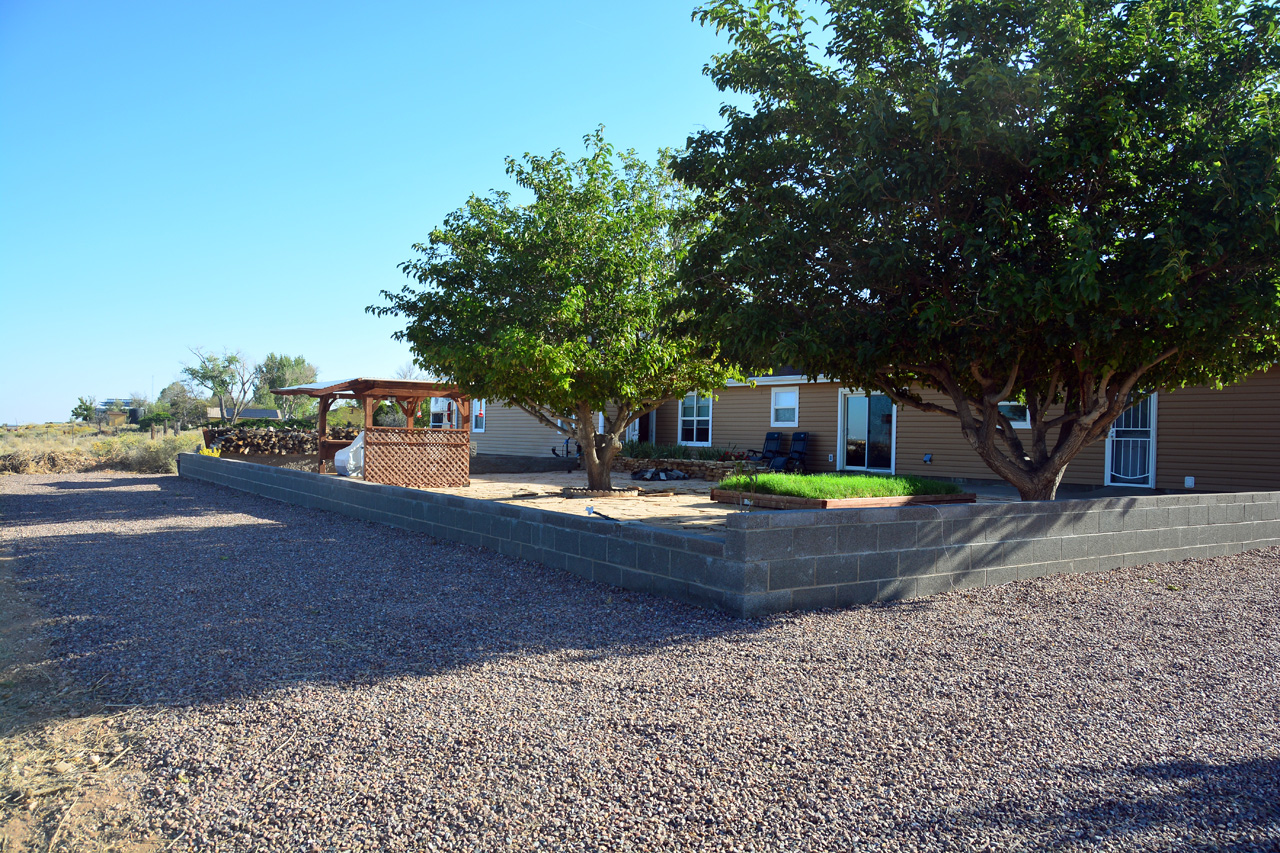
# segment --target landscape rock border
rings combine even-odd
[[[573,487],[564,487],[561,494],[567,498],[603,498],[636,497],[644,491],[637,487],[617,487],[607,490]]]

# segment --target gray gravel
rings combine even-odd
[[[166,476],[84,475],[0,477],[0,545],[16,553],[15,574],[53,616],[47,628],[64,665],[109,703],[142,705],[144,784],[136,808],[155,830],[178,840],[173,850],[1280,850],[1280,549],[1084,576],[1062,576],[902,603],[744,622],[665,600],[590,584],[549,569],[487,552]]]

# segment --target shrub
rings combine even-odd
[[[179,453],[197,451],[202,439],[192,435],[167,437],[153,441],[143,435],[128,435],[96,442],[92,445],[92,454],[99,459],[103,467],[142,473],[176,473],[177,467],[176,458]]]
[[[694,447],[678,444],[656,444],[651,442],[628,441],[623,443],[619,456],[636,459],[659,459],[709,461],[730,461],[734,459],[745,458],[745,454],[735,451],[732,446],[728,448],[710,447]]]

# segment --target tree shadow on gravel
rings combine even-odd
[[[296,683],[366,683],[405,675],[426,676],[504,656],[557,653],[591,656],[642,655],[662,647],[720,636],[753,634],[763,626],[680,603],[583,581],[563,572],[474,548],[172,477],[129,479],[159,487],[142,491],[49,484],[58,494],[0,494],[0,515],[11,530],[0,535],[17,559],[8,562],[17,583],[48,615],[41,628],[62,667],[107,705],[185,704],[244,696]],[[110,522],[85,531],[83,521]],[[22,525],[42,525],[27,533]]]
[[[1178,838],[1177,849],[1205,853],[1240,853],[1264,850],[1280,850],[1280,758],[1260,758],[1220,764],[1178,760],[1128,767],[1124,766],[1067,769],[1068,783],[1059,809],[1046,809],[1043,803],[1030,804],[1012,799],[961,815],[936,816],[936,822],[1014,829],[1020,838],[1038,838],[1041,849],[1063,849],[1100,843],[1107,849],[1153,849],[1146,832],[1163,839]]]
[[[50,494],[25,494],[20,497],[6,495],[0,490],[0,518],[8,525],[27,523],[44,523],[75,520],[85,522],[101,521],[118,522],[159,518],[194,518],[216,512],[200,505],[196,495],[175,491],[172,487],[178,479],[174,475],[121,476],[95,480],[48,482],[40,485],[57,492]],[[107,491],[103,499],[90,502],[75,500],[72,495]],[[132,500],[128,492],[160,492],[144,504]]]

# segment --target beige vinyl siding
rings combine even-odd
[[[1196,490],[1280,490],[1280,369],[1279,365],[1221,391],[1200,387],[1159,394],[1157,401],[1156,430],[1156,488],[1182,489],[1186,475],[1196,477]],[[983,480],[999,480],[963,439],[956,419],[899,406],[896,423],[895,457],[896,473]],[[712,445],[723,448],[759,449],[770,424],[770,386],[725,388],[716,393],[712,413]],[[810,431],[809,469],[813,471],[836,470],[828,455],[838,454],[839,385],[832,383],[807,383],[799,379],[799,426],[784,429],[784,449],[792,431]],[[1067,468],[1063,483],[1102,486],[1105,482],[1105,440],[1100,440],[1082,450]],[[678,434],[678,403],[665,404],[657,413],[657,442],[676,443]],[[938,392],[925,392],[925,400],[949,405],[949,401]],[[923,463],[925,454],[932,454],[932,464]]]
[[[972,449],[961,433],[958,420],[940,414],[922,412],[914,408],[900,407],[898,411],[897,432],[897,473],[914,475],[986,480],[1000,479]],[[1106,450],[1102,441],[1084,448],[1068,466],[1063,483],[1102,485]],[[921,395],[925,401],[951,407],[951,400],[938,392],[927,391]],[[1017,430],[1023,440],[1030,440],[1030,429]],[[924,464],[923,457],[932,453],[932,464]]]
[[[471,436],[479,454],[492,454],[549,457],[553,446],[562,450],[564,436],[541,423],[531,415],[517,408],[497,405],[491,403],[486,406],[486,427],[484,432],[473,432]]]
[[[792,432],[808,431],[811,435],[807,455],[808,471],[835,471],[835,464],[826,458],[835,454],[837,445],[838,387],[833,383],[807,383],[798,377],[798,424],[794,427],[773,427],[769,425],[772,386],[742,387],[738,386],[717,390],[712,407],[711,443],[714,447],[739,451],[760,450],[766,433],[772,431],[782,432],[784,437],[782,448],[788,450]],[[678,444],[679,405],[678,401],[665,404],[657,411],[657,443]]]
[[[1198,387],[1160,394],[1157,399],[1156,444],[1156,484],[1158,488],[1183,489],[1185,476],[1195,476],[1195,490],[1223,491],[1280,490],[1280,367],[1274,366],[1269,370],[1255,374],[1242,383],[1219,390]]]

